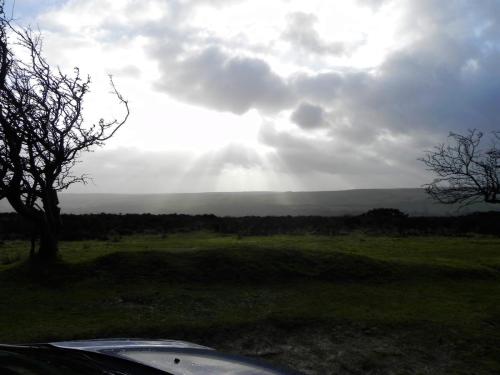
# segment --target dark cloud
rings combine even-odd
[[[269,65],[261,59],[239,56],[230,56],[217,47],[209,47],[197,53],[188,55],[180,59],[172,59],[168,56],[157,54],[160,64],[162,75],[157,87],[173,96],[192,103],[198,104],[222,111],[226,111],[241,114],[253,108],[266,112],[274,112],[289,107],[293,102],[293,97],[284,80],[272,71]]]
[[[375,129],[379,132],[383,130],[409,134],[416,129],[441,134],[454,130],[459,131],[473,127],[488,129],[499,126],[500,118],[500,38],[492,43],[491,28],[483,25],[499,24],[500,12],[492,16],[474,8],[470,2],[460,2],[463,7],[444,5],[435,9],[430,7],[431,1],[421,1],[418,6],[408,10],[427,27],[415,31],[415,42],[391,53],[376,71],[349,71],[302,75],[293,78],[293,86],[298,96],[325,106],[334,118],[333,124],[341,120],[364,133],[367,127]],[[468,13],[462,19],[457,16]]]
[[[352,100],[356,107],[349,110],[354,115],[362,114],[375,116],[388,127],[401,130],[415,128],[446,131],[453,130],[462,131],[467,128],[476,127],[487,129],[498,124],[500,117],[500,107],[498,101],[500,97],[500,66],[497,62],[500,58],[500,50],[484,51],[480,41],[470,41],[443,36],[439,38],[426,38],[404,50],[391,55],[382,66],[378,75],[367,81],[361,90],[346,90],[356,101]]]
[[[305,129],[311,129],[323,127],[327,125],[326,116],[325,112],[323,108],[306,102],[302,102],[292,114],[291,119],[294,123]]]
[[[412,174],[415,178],[411,181],[418,181],[425,172],[419,167],[415,158],[408,160],[404,157],[401,162],[387,150],[398,144],[387,140],[373,140],[374,144],[370,147],[360,148],[356,143],[352,143],[340,137],[305,138],[299,135],[277,130],[272,124],[265,124],[261,129],[259,136],[262,143],[275,149],[277,159],[281,162],[276,164],[282,170],[305,179],[315,174],[323,174],[339,176],[358,181],[363,178],[367,181],[371,181],[378,176],[384,176],[385,180],[392,186],[408,186],[404,181]],[[413,140],[409,140],[410,144],[401,142],[402,149],[412,145]]]
[[[356,75],[351,73],[331,72],[324,72],[326,73],[312,74],[299,74],[290,78],[290,83],[299,98],[300,97],[315,102],[330,105],[337,99],[348,75],[350,80],[354,81]]]

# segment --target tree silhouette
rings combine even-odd
[[[482,132],[474,129],[463,135],[453,133],[449,134],[450,143],[436,146],[433,150],[426,153],[425,157],[421,159],[429,170],[438,175],[432,183],[425,185],[427,193],[439,202],[449,204],[458,203],[466,205],[482,201],[490,203],[500,203],[500,149],[497,144],[500,139],[499,132],[492,133],[487,146],[483,145],[486,140]]]
[[[71,75],[49,65],[42,54],[42,42],[40,34],[34,32],[29,28],[14,27],[5,15],[2,0],[0,6],[0,199],[6,198],[15,211],[28,221],[40,238],[38,256],[44,260],[56,258],[58,250],[58,240],[61,228],[58,193],[75,183],[86,181],[86,175],[73,175],[72,170],[82,152],[88,151],[94,146],[99,146],[114,135],[117,130],[125,123],[129,115],[128,103],[117,90],[110,76],[110,80],[113,93],[125,109],[124,117],[120,120],[106,121],[102,119],[96,124],[87,125],[83,117],[83,100],[89,89],[90,77],[82,77],[77,67]],[[24,58],[20,58],[18,54],[23,54]]]

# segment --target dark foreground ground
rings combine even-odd
[[[353,234],[342,236],[286,236],[246,237],[205,233],[188,233],[165,236],[136,236],[111,238],[106,241],[63,242],[60,263],[47,268],[33,269],[25,260],[27,242],[6,241],[0,247],[0,342],[24,342],[103,337],[141,337],[186,339],[227,351],[254,356],[289,365],[310,374],[500,374],[500,238],[481,236],[447,237],[384,237]]]

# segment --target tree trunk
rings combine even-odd
[[[38,232],[40,237],[40,243],[38,253],[36,258],[44,262],[55,260],[58,254],[58,243],[61,225],[59,202],[56,189],[50,188],[44,191],[44,195],[41,200],[43,204],[43,210],[35,208],[33,204],[27,204],[21,198],[22,195],[19,190],[14,190],[6,196],[10,204],[19,214],[31,223]],[[33,235],[31,244],[33,248],[35,238]],[[33,249],[29,252],[33,255]]]
[[[51,261],[56,259],[58,254],[58,246],[61,222],[60,219],[60,209],[58,206],[59,202],[56,190],[50,188],[43,200],[44,210],[43,221],[40,226],[40,244],[38,254],[41,261]]]
[[[34,259],[35,255],[36,237],[35,231],[31,233],[30,242],[31,243],[30,250],[30,259]]]
[[[51,261],[56,259],[58,254],[58,231],[48,225],[44,225],[44,226],[40,228],[40,243],[38,253],[38,258],[43,261]]]

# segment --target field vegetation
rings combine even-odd
[[[430,236],[376,236],[357,232],[336,236],[300,235],[246,236],[202,231],[198,232],[121,236],[113,233],[104,240],[63,241],[59,262],[36,267],[28,261],[28,243],[24,240],[4,240],[0,246],[0,341],[13,343],[103,337],[153,337],[187,339],[228,351],[257,356],[295,367],[311,374],[345,373],[402,374],[499,374],[500,367],[500,237],[472,234],[460,237]]]

